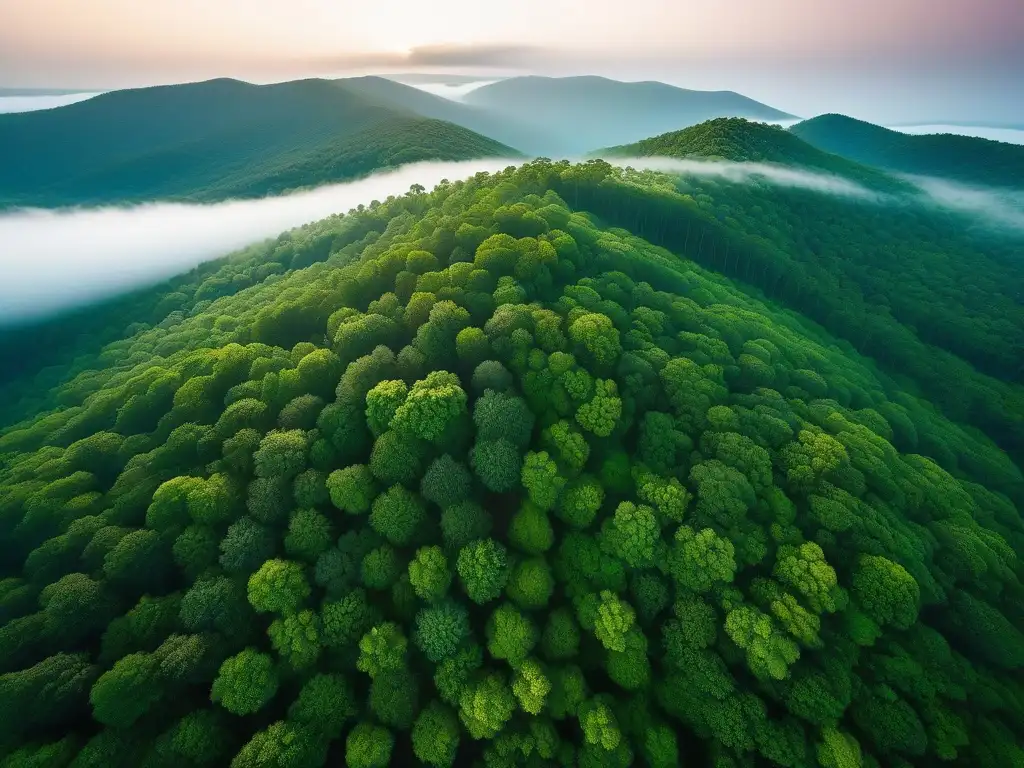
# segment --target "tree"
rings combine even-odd
[[[356,664],[359,670],[368,673],[372,679],[383,672],[405,668],[406,660],[407,640],[397,624],[389,622],[375,626],[363,636],[359,643],[360,654]]]
[[[418,528],[422,525],[426,517],[426,510],[420,498],[400,485],[394,485],[375,499],[373,503],[369,521],[374,530],[386,539],[397,546],[408,544],[415,536]]]
[[[456,374],[445,371],[432,371],[425,379],[418,381],[410,388],[408,396],[395,412],[392,425],[395,431],[408,433],[426,440],[433,440],[442,436],[450,423],[466,410],[467,397]]]
[[[346,740],[345,760],[348,768],[384,768],[390,764],[391,754],[394,742],[392,734],[385,728],[368,723],[359,723],[349,734]]]
[[[879,625],[890,624],[899,629],[908,629],[917,619],[920,590],[916,581],[902,566],[884,557],[872,555],[861,555],[853,575],[853,595],[866,613]]]
[[[470,455],[471,465],[475,473],[485,487],[494,492],[501,493],[513,490],[518,485],[520,478],[521,457],[513,443],[503,438],[490,441],[477,442],[473,447]]]
[[[443,509],[447,508],[466,499],[470,495],[472,479],[470,474],[465,465],[454,460],[450,455],[446,453],[435,459],[427,469],[421,482],[420,491],[423,497]]]
[[[409,564],[408,570],[410,582],[418,597],[429,602],[436,601],[444,597],[450,586],[453,577],[446,558],[440,547],[431,546],[419,549],[414,558]]]
[[[278,672],[271,657],[252,648],[247,648],[223,662],[211,688],[210,699],[236,715],[246,715],[259,711],[276,695],[279,683]]]
[[[497,598],[507,582],[509,573],[506,548],[495,540],[488,538],[469,543],[460,550],[457,558],[456,569],[467,595],[474,603],[483,604]]]
[[[464,606],[453,601],[449,600],[437,603],[421,610],[417,613],[415,622],[416,626],[414,640],[417,646],[431,662],[436,664],[454,655],[471,634],[468,612]]]
[[[460,699],[460,718],[470,736],[474,739],[489,739],[498,734],[514,713],[515,701],[512,692],[499,674],[492,672],[465,690]]]
[[[330,498],[335,507],[351,514],[364,514],[369,511],[372,501],[376,494],[374,476],[369,467],[365,465],[354,465],[340,470],[332,471],[327,480],[327,487],[330,494]]]
[[[253,608],[262,613],[270,612],[286,614],[296,611],[308,597],[311,591],[303,567],[297,563],[279,559],[267,560],[248,580],[248,599]]]
[[[439,702],[434,701],[421,711],[413,727],[412,734],[413,751],[416,757],[424,763],[441,768],[447,768],[453,764],[457,753],[460,735],[459,722],[453,711]]]
[[[636,505],[630,502],[622,502],[617,507],[613,517],[603,524],[600,538],[602,549],[612,555],[621,558],[630,568],[638,568],[652,565],[654,561],[656,546],[660,541],[660,530],[653,509],[644,505]]]
[[[492,657],[506,661],[515,669],[526,658],[536,643],[538,633],[532,622],[511,605],[504,602],[491,615],[487,624],[488,650]]]
[[[539,715],[543,709],[547,696],[551,689],[551,684],[539,663],[532,659],[524,659],[516,669],[513,678],[512,689],[522,709],[530,715]]]

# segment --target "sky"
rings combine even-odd
[[[585,0],[522,0],[504,5],[470,0],[215,0],[0,0],[0,86],[106,89],[230,76],[255,82],[379,72],[462,72],[488,77],[517,74],[600,74],[626,80],[657,79],[690,88],[735,90],[802,117],[835,110],[882,122],[973,120],[1024,124],[1024,0]]]

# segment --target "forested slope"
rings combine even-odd
[[[308,80],[260,86],[233,80],[214,80],[206,82],[117,91],[62,108],[0,116],[0,206],[54,206],[162,199],[212,200],[255,195],[352,178],[396,163],[432,159],[458,159],[519,154],[508,147],[459,126],[427,119],[408,109],[369,98],[345,87],[345,81]]]
[[[652,137],[630,144],[612,147],[592,153],[592,156],[609,158],[658,156],[680,158],[694,158],[740,162],[769,163],[824,172],[856,180],[876,190],[906,190],[907,187],[886,174],[834,154],[817,149],[780,126],[733,117],[713,119],[693,126]]]
[[[1024,189],[1024,146],[975,137],[947,134],[910,135],[838,114],[827,114],[797,123],[788,130],[805,141],[827,152],[838,154],[858,162],[893,171],[911,174],[933,176],[970,183]]]
[[[145,320],[101,351],[87,348],[55,378],[68,378],[0,437],[0,569],[0,749],[6,766],[214,766],[553,765],[1006,766],[1020,764],[1024,715],[1021,562],[1020,471],[980,433],[957,426],[819,326],[639,237],[639,230],[668,241],[673,221],[705,222],[703,241],[717,241],[706,202],[606,167],[540,161],[326,220],[197,271],[153,292]],[[614,208],[647,211],[625,229],[614,229],[569,207]],[[744,261],[775,251],[738,240]]]

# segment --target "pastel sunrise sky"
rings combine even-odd
[[[0,0],[0,87],[110,89],[229,76],[256,82],[369,73],[440,72],[497,76],[515,74],[599,74],[626,80],[657,79],[690,88],[735,90],[803,117],[834,110],[878,121],[970,120],[1024,123],[1024,0],[575,0],[518,0],[512,4],[475,0],[7,0]]]

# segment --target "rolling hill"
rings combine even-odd
[[[904,189],[904,185],[885,173],[816,148],[779,126],[737,118],[717,118],[700,124],[628,144],[597,151],[591,155],[611,159],[625,157],[652,157],[694,158],[738,162],[766,163],[803,168],[846,177],[861,182],[874,189]]]
[[[792,133],[815,147],[861,163],[896,172],[918,175],[935,176],[967,183],[1019,188],[1024,188],[1024,146],[978,138],[951,134],[910,135],[838,114],[827,114],[798,123],[788,128]]]
[[[767,193],[725,183],[678,191],[665,177],[590,163],[535,161],[309,224],[91,313],[110,343],[88,338],[41,377],[17,382],[30,399],[0,398],[16,414],[0,422],[0,740],[5,768],[292,768],[410,766],[903,766],[1017,766],[1022,764],[1024,509],[1021,472],[987,436],[950,415],[916,378],[925,369],[968,398],[980,379],[912,338],[899,319],[865,310],[855,280],[836,264],[876,243],[868,269],[897,275],[929,226],[945,248],[918,261],[943,279],[920,289],[973,293],[958,277],[988,266],[936,220],[904,230],[881,209],[861,215],[806,193],[774,208]],[[1024,410],[988,386],[989,405],[1019,432]],[[930,311],[967,330],[971,312],[933,299]],[[849,253],[816,261],[851,240]]]
[[[0,205],[51,206],[159,199],[213,200],[236,196],[250,196],[350,178],[396,163],[432,159],[454,159],[517,154],[512,148],[456,125],[429,119],[407,108],[368,97],[343,82],[308,80],[261,86],[223,79],[191,84],[116,91],[63,108],[0,116]]]
[[[622,82],[595,76],[555,78],[530,76],[506,79],[472,91],[463,98],[465,102],[546,132],[552,137],[546,152],[553,156],[562,154],[577,155],[602,147],[627,143],[718,117],[743,117],[762,120],[788,120],[793,116],[733,92],[725,91],[714,92],[687,90],[658,82]]]

